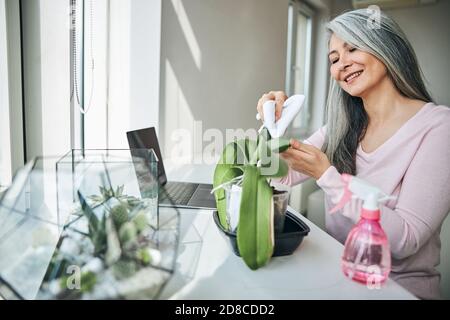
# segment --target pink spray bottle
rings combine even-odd
[[[377,188],[356,177],[343,173],[342,178],[346,185],[344,194],[341,200],[329,213],[333,213],[340,209],[353,198],[363,199],[363,203],[360,220],[352,229],[349,233],[345,243],[344,252],[342,258],[342,270],[347,277],[357,282],[364,283],[370,288],[378,288],[386,281],[391,270],[391,259],[389,243],[387,237],[380,224],[380,214],[379,203],[383,201],[396,198],[387,195]]]

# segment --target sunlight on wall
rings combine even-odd
[[[198,42],[194,33],[188,17],[183,4],[181,0],[171,0],[173,6],[184,35],[198,70],[201,70],[202,54]]]
[[[130,11],[130,1],[114,0],[111,3],[111,21],[115,21],[111,25],[111,34],[115,36],[111,37],[110,50],[111,67],[110,74],[109,119],[109,148],[127,148],[128,146],[125,132],[129,129],[130,92],[129,84],[130,74],[130,47],[129,43],[130,27],[129,21]]]
[[[56,0],[40,1],[40,38],[41,42],[40,46],[41,50],[40,57],[41,61],[41,102],[42,122],[38,125],[42,127],[42,150],[40,154],[35,154],[34,156],[40,155],[51,156],[65,154],[70,148],[70,85],[70,51],[69,34],[66,21],[70,18],[67,14],[68,7],[66,3]]]
[[[86,15],[85,30],[85,68],[84,72],[85,76],[85,109],[89,108],[89,100],[91,99],[90,109],[85,116],[85,149],[101,149],[106,148],[107,142],[107,131],[106,88],[106,67],[107,60],[106,58],[107,32],[106,28],[107,24],[106,0],[96,0],[91,2],[86,2],[87,12],[89,12],[91,3],[93,4],[93,11],[92,34],[90,28],[90,15]],[[92,35],[92,57],[94,60],[94,68],[92,71],[91,58],[91,33]],[[91,95],[91,85],[93,90]]]
[[[174,70],[169,61],[166,58],[165,65],[166,74],[165,77],[165,89],[166,113],[164,129],[165,130],[164,135],[166,137],[164,149],[167,157],[174,158],[183,158],[190,159],[192,158],[193,142],[192,134],[195,132],[194,127],[194,117],[191,111],[188,103],[176,77]]]

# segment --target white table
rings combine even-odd
[[[227,239],[219,231],[212,218],[212,211],[208,210],[182,209],[179,213],[193,216],[193,224],[200,234],[203,241],[198,263],[195,274],[188,282],[175,289],[171,289],[170,284],[163,296],[172,299],[416,299],[412,294],[390,279],[379,289],[370,289],[364,285],[356,283],[346,278],[341,271],[340,262],[343,249],[343,245],[330,236],[300,214],[296,213],[312,230],[292,256],[273,257],[267,265],[255,271],[250,270],[244,263],[242,259],[233,253]],[[211,183],[214,169],[214,165],[189,164],[174,164],[166,161],[166,169],[169,180]]]

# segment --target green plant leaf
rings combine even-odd
[[[247,161],[246,165],[247,164],[255,164],[257,163],[257,159],[254,159],[253,156],[257,150],[257,144],[255,141],[248,138],[246,138],[245,140],[244,138],[245,146],[245,153]]]
[[[261,139],[258,145],[257,154],[258,152],[258,160],[262,166],[267,165],[271,164],[270,163],[270,161],[271,153],[272,153],[268,147],[267,141],[265,139]]]
[[[279,153],[286,151],[289,148],[290,144],[290,140],[289,140],[285,138],[277,138],[273,139],[268,142],[268,145],[271,151]]]
[[[257,149],[257,144],[255,141],[248,138],[244,138],[246,139],[237,140],[227,144],[223,151],[220,159],[218,164],[239,165],[246,165],[251,163],[251,158]],[[256,162],[252,163],[256,165]]]
[[[263,176],[273,178],[279,177],[283,177],[287,175],[289,169],[287,163],[282,159],[280,157],[277,153],[273,152],[270,147],[273,140],[267,142],[263,138],[258,145],[258,159],[260,163],[261,167],[260,174]]]
[[[105,261],[108,266],[112,265],[120,259],[122,252],[116,227],[110,214],[106,219],[106,224],[105,226],[107,247],[105,257]]]
[[[229,181],[237,176],[242,175],[243,171],[242,166],[250,161],[250,152],[256,151],[256,143],[248,139],[234,141],[226,145],[222,153],[222,155],[215,169],[213,181],[213,187],[215,188],[224,183]],[[224,188],[219,188],[215,193],[216,204],[221,225],[226,229],[229,228],[226,216],[226,196]]]
[[[236,164],[239,165],[246,165],[250,163],[250,159],[252,154],[252,150],[256,150],[256,142],[247,138],[239,140],[238,139],[235,143],[237,147],[236,150]]]
[[[114,276],[119,280],[124,279],[130,277],[135,274],[138,268],[137,264],[135,261],[126,259],[122,259],[118,261],[112,266],[112,271]]]
[[[271,140],[271,136],[268,129],[266,127],[262,127],[264,128],[262,129],[260,135],[259,133],[259,137],[261,137],[267,141]]]
[[[106,214],[104,214],[99,222],[97,229],[91,229],[91,226],[89,226],[89,236],[94,246],[94,256],[103,256],[107,248],[106,222]]]
[[[277,155],[275,154],[271,154],[270,159],[266,165],[263,164],[261,168],[260,174],[268,178],[278,178],[286,176],[288,173],[289,168],[286,162]]]
[[[124,223],[128,221],[128,210],[125,204],[120,203],[111,208],[109,213],[114,223],[116,228],[119,229]]]
[[[259,169],[255,166],[245,166],[240,209],[239,223],[237,233],[237,238],[238,246],[241,256],[246,264],[253,270],[255,270],[264,265],[269,261],[273,253],[274,238],[273,235],[273,213],[272,190],[265,178],[260,176]]]
[[[124,185],[120,185],[122,186],[119,186],[116,188],[115,195],[118,199],[119,198],[122,196],[124,188]]]
[[[237,146],[236,142],[232,142],[228,144],[227,144],[224,149],[220,158],[218,164],[232,165],[236,165],[237,163],[237,155],[238,151],[237,150]]]
[[[80,280],[81,287],[80,290],[84,293],[92,291],[95,286],[97,282],[97,277],[95,273],[90,271],[83,273],[82,274]]]

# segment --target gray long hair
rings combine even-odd
[[[344,41],[360,50],[367,52],[375,56],[386,66],[388,75],[398,90],[403,96],[428,102],[432,100],[425,86],[422,74],[413,49],[403,32],[395,21],[381,11],[379,13],[379,21],[375,21],[376,25],[373,25],[373,12],[365,9],[360,9],[341,14],[328,23],[326,28],[329,32],[329,37],[334,34]],[[331,76],[327,104],[327,136],[322,149],[339,172],[344,173],[356,174],[356,166],[355,161],[358,144],[364,136],[368,121],[368,117],[361,98],[350,95],[342,89],[336,81]]]

